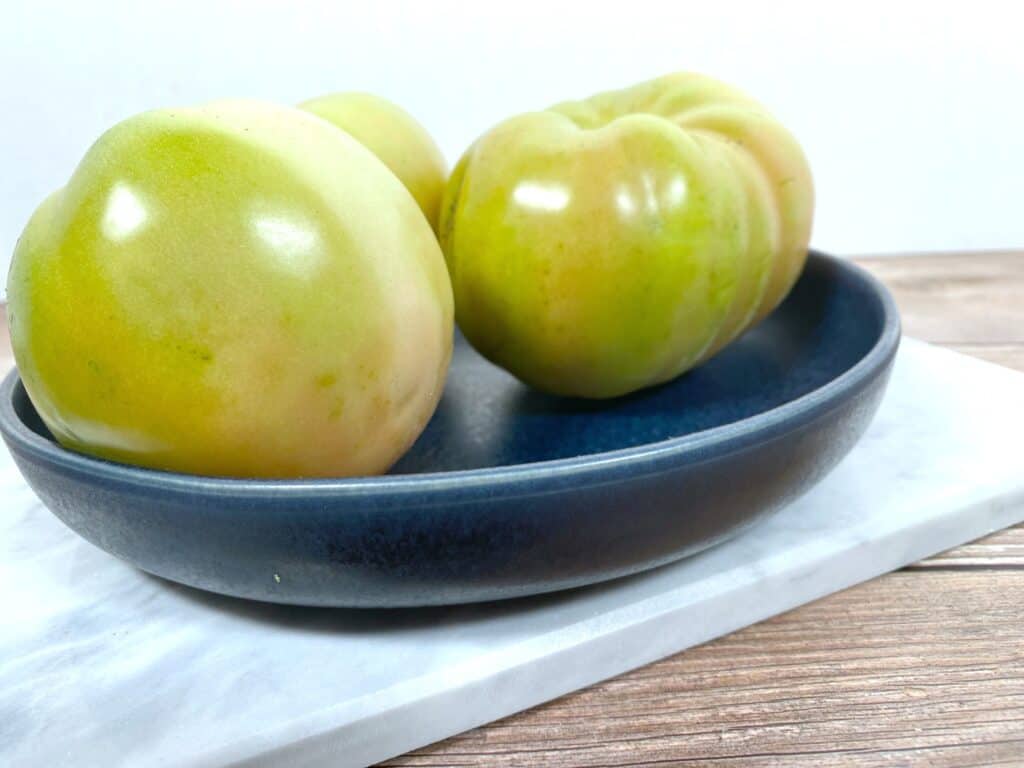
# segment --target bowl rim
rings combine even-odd
[[[891,294],[879,280],[857,264],[811,249],[807,266],[832,269],[861,283],[876,300],[882,317],[882,328],[871,348],[850,368],[819,387],[795,399],[740,420],[701,431],[635,446],[565,458],[498,466],[427,473],[336,478],[241,478],[197,475],[140,467],[93,457],[67,449],[31,430],[14,410],[14,395],[23,388],[17,368],[11,370],[0,385],[0,431],[12,450],[61,469],[116,483],[181,492],[250,497],[283,494],[316,495],[430,494],[467,490],[482,486],[514,486],[541,481],[557,485],[570,476],[576,485],[590,481],[607,482],[611,477],[654,474],[668,466],[677,466],[685,456],[699,462],[775,438],[821,417],[875,380],[889,366],[898,349],[901,333],[899,314]]]

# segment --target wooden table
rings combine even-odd
[[[702,764],[733,766],[927,766],[1024,765],[1024,526],[954,550],[561,699],[390,761],[388,766],[620,766]],[[1024,371],[1024,251],[898,256],[857,260],[890,286],[900,307],[907,334]],[[0,349],[0,368],[10,364],[9,349]]]
[[[794,766],[1024,766],[1024,526],[970,544],[558,700],[390,761],[389,766],[586,766],[593,768],[651,765]],[[1011,253],[966,253],[857,259],[890,287],[900,307],[906,334],[1024,371],[1024,251]]]

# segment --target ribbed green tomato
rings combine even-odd
[[[735,89],[704,76],[683,73],[508,119],[481,136],[466,152],[449,178],[439,231],[453,284],[457,322],[478,351],[531,385],[558,394],[599,398],[616,396],[671,379],[709,357],[776,307],[796,281],[806,256],[813,210],[813,188],[807,162],[794,137],[756,102]]]
[[[436,238],[409,193],[389,170],[353,138],[300,110],[253,102],[220,102],[198,108],[151,111],[122,122],[102,136],[88,152],[66,186],[45,201],[30,220],[16,248],[8,282],[11,334],[22,381],[45,423],[63,445],[78,451],[150,467],[212,475],[276,477],[360,475],[385,471],[419,434],[438,402],[451,353],[452,305],[449,282]]]
[[[447,178],[447,165],[443,155],[430,135],[413,117],[396,105],[378,96],[360,92],[342,92],[319,97],[299,104],[300,108],[315,114],[347,132],[377,156],[403,183],[415,199],[432,227],[436,232],[442,196]]]

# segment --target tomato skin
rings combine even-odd
[[[756,102],[730,86],[700,75],[683,73],[508,119],[485,133],[465,153],[448,181],[439,232],[452,279],[457,322],[469,341],[484,355],[533,386],[556,394],[600,398],[617,396],[669,380],[706,359],[778,306],[798,277],[806,257],[813,210],[813,188],[808,164],[796,140]]]
[[[442,256],[433,233],[409,193],[386,167],[351,137],[300,110],[256,102],[238,101],[143,113],[112,128],[92,146],[66,186],[49,197],[32,216],[16,248],[7,282],[12,341],[22,381],[42,418],[59,442],[73,450],[147,467],[209,475],[248,477],[322,477],[384,472],[418,436],[437,404],[452,351],[452,298]]]
[[[347,132],[377,156],[403,183],[417,202],[433,229],[437,229],[441,201],[448,173],[444,156],[428,132],[411,116],[395,104],[375,95],[361,92],[341,92],[309,100],[300,104],[299,108],[315,114]]]

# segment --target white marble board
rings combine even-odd
[[[0,766],[209,766],[229,764],[341,767],[369,764],[526,708],[668,655],[1024,519],[1024,375],[905,339],[885,401],[863,440],[829,477],[797,502],[725,545],[655,572],[571,593],[490,605],[411,611],[367,612],[268,606],[209,595],[145,575],[77,538],[46,511],[23,482],[5,450],[0,449]]]

